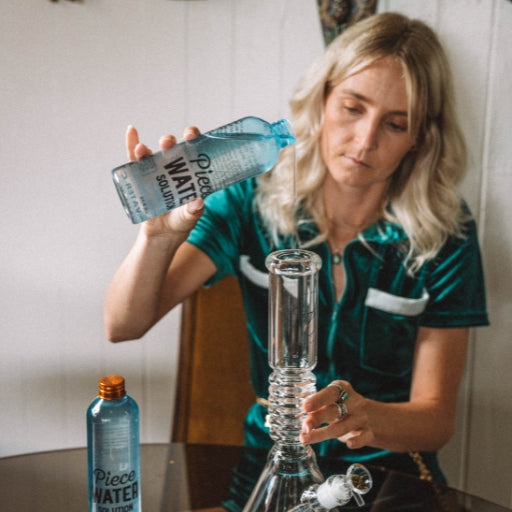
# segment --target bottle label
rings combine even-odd
[[[186,142],[170,149],[156,153],[152,156],[120,167],[113,170],[113,178],[120,197],[128,214],[135,224],[166,212],[200,197],[204,198],[216,191],[270,169],[276,156],[275,141],[273,137],[265,137],[255,134],[234,134],[227,132],[215,137],[204,135],[193,141]]]
[[[100,468],[94,468],[93,473],[92,502],[94,512],[126,512],[139,510],[139,483],[136,472],[132,470],[122,473],[113,474]]]
[[[205,153],[200,153],[194,158],[192,158],[187,162],[182,154],[161,166],[165,169],[165,174],[158,174],[156,178],[165,206],[169,210],[186,203],[198,197],[206,197],[214,191],[209,174],[212,174],[211,165],[211,158]]]

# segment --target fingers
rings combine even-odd
[[[204,202],[202,198],[197,198],[192,201],[176,208],[162,215],[150,219],[143,223],[142,229],[144,229],[147,235],[160,235],[163,233],[170,233],[185,240],[191,230],[195,225],[203,213],[204,209]]]
[[[338,438],[342,442],[346,444],[349,449],[358,449],[372,444],[374,440],[374,435],[371,429],[368,428],[363,430],[354,430],[345,435]]]
[[[146,146],[139,142],[139,138],[137,130],[130,124],[127,129],[125,137],[125,141],[128,157],[130,161],[138,160],[150,154],[151,154],[151,150]]]
[[[326,424],[331,425],[343,422],[346,424],[349,417],[354,418],[357,414],[360,407],[357,406],[357,399],[353,397],[342,404],[339,404],[332,402],[310,413],[303,422],[302,428],[302,432],[307,434],[316,433],[323,430],[320,428],[316,428]],[[331,438],[340,436],[339,432],[342,430],[337,429],[337,435],[330,435]],[[348,432],[346,425],[343,429],[344,433]],[[350,425],[354,424],[350,421]],[[328,430],[327,432],[332,432]]]
[[[161,137],[159,141],[159,145],[161,150],[171,149],[170,148],[178,142],[175,136],[169,134]],[[185,128],[183,139],[186,140],[191,140],[197,137],[200,133],[198,128],[193,126]]]
[[[199,198],[174,209],[163,215],[158,216],[148,220],[143,224],[143,228],[150,235],[173,232],[180,235],[187,234],[194,227],[204,210],[204,204],[203,199]],[[144,144],[140,142],[138,133],[134,126],[129,125],[126,132],[125,140],[129,161],[139,160],[151,154],[151,149]],[[177,142],[176,136],[170,134],[166,134],[159,138],[159,147],[162,151],[172,148]],[[183,135],[184,140],[192,140],[201,134],[197,127],[192,126],[186,128]]]
[[[338,438],[342,442],[346,443],[349,448],[358,448],[369,444],[373,439],[373,433],[370,427],[365,409],[366,399],[355,391],[348,381],[336,381],[304,401],[303,408],[308,414],[302,425],[301,442],[308,444],[316,443],[328,439]]]
[[[186,210],[188,214],[189,215],[195,219],[201,215],[204,209],[204,202],[202,198],[197,198],[192,201],[186,204]]]
[[[301,442],[305,444],[314,444],[329,439],[338,439],[343,442],[351,449],[360,448],[371,444],[374,438],[373,432],[369,425],[367,415],[363,412],[358,412],[354,414],[350,413],[341,420],[330,421],[327,425],[316,428],[311,428],[304,423],[302,432],[300,435]],[[337,414],[332,406],[330,413],[331,417]]]
[[[304,401],[303,408],[306,413],[309,413],[317,410],[336,401],[340,395],[340,391],[339,387],[333,386],[330,385],[310,397]],[[339,380],[335,382],[341,386],[346,392],[349,398],[355,394],[354,390],[350,383],[346,381]]]
[[[191,231],[204,211],[204,202],[202,198],[197,198],[192,201],[176,209],[175,212],[178,217],[178,220],[172,221],[174,230],[177,231],[187,233]],[[167,216],[172,217],[173,212]]]
[[[200,135],[200,132],[198,128],[194,126],[190,126],[185,129],[183,138],[185,139],[183,140],[191,140],[195,138],[199,135]]]
[[[177,143],[177,138],[173,135],[168,134],[161,137],[159,141],[159,146],[161,150],[165,150],[169,149]]]
[[[128,157],[130,161],[138,160],[152,153],[151,150],[144,144],[140,143],[138,133],[134,126],[129,125],[126,132],[126,145]],[[175,136],[170,134],[166,134],[161,137],[159,141],[159,146],[161,150],[169,149],[177,143],[177,140]],[[187,127],[184,132],[184,140],[191,140],[197,137],[200,133],[199,128],[191,126],[193,127]]]
[[[128,157],[130,161],[136,160],[135,152],[135,148],[139,143],[139,139],[137,130],[131,125],[129,125],[126,132],[125,138],[125,142],[127,150]]]

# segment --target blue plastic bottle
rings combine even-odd
[[[199,197],[205,197],[216,191],[270,170],[275,164],[281,149],[295,142],[295,137],[290,123],[284,119],[271,124],[257,117],[246,117],[237,121],[205,133],[193,140],[180,143],[168,150],[161,151],[136,162],[132,162],[116,168],[112,171],[113,180],[126,212],[134,224],[138,223],[159,215]]]
[[[104,377],[98,381],[98,397],[92,402],[87,411],[88,470],[89,490],[89,512],[110,512],[127,511],[140,512],[141,508],[139,433],[139,413],[137,403],[125,393],[125,382],[123,377],[114,375]]]

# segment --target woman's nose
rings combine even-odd
[[[358,141],[362,149],[367,150],[365,151],[376,149],[378,146],[379,124],[377,120],[371,118],[367,118],[363,120],[362,119],[359,127],[358,136]]]

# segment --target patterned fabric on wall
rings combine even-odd
[[[317,0],[319,15],[325,43],[327,45],[348,26],[376,12],[377,0]]]

